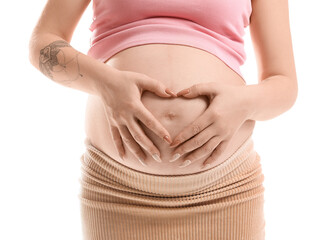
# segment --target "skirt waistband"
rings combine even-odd
[[[181,175],[158,175],[142,172],[128,167],[115,160],[94,146],[86,138],[84,142],[86,150],[81,157],[83,174],[87,177],[92,179],[103,187],[106,186],[116,187],[120,190],[122,186],[128,187],[139,194],[143,193],[152,195],[181,196],[205,191],[208,188],[213,186],[218,183],[223,183],[235,175],[252,167],[248,166],[259,164],[259,161],[256,161],[257,157],[252,138],[249,136],[239,148],[228,158],[220,164],[210,169],[196,173]]]

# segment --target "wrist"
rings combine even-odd
[[[118,78],[118,74],[122,73],[121,72],[121,71],[109,65],[102,63],[100,71],[96,71],[99,73],[93,79],[93,91],[96,96],[100,97],[103,95],[102,94],[106,88],[106,84],[108,86],[115,83]]]
[[[246,119],[249,120],[254,120],[253,116],[255,115],[256,109],[256,103],[255,101],[256,99],[252,93],[252,88],[256,85],[243,85],[240,92],[238,95],[240,99],[240,105],[242,108],[246,116]]]

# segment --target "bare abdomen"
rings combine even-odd
[[[168,44],[147,44],[129,48],[122,51],[115,55],[105,63],[120,70],[133,71],[145,74],[162,82],[168,87],[176,92],[198,83],[214,81],[218,82],[220,87],[224,84],[245,85],[244,81],[238,75],[215,56],[205,51],[188,46]],[[109,130],[107,120],[100,99],[94,96],[90,95],[86,107],[86,120],[85,124],[87,136],[94,146],[121,163],[140,171],[162,175],[172,175],[192,173],[202,171],[201,165],[207,156],[196,161],[184,168],[178,167],[188,154],[184,154],[181,158],[174,162],[170,163],[173,149],[169,148],[167,143],[157,136],[143,124],[141,123],[142,128],[146,134],[160,151],[161,155],[162,163],[155,162],[148,152],[144,151],[147,157],[146,162],[148,166],[143,166],[135,157],[125,145],[126,155],[125,161],[122,161],[118,155]],[[158,96],[151,92],[145,91],[142,96],[142,102],[145,106],[160,122],[167,129],[170,134],[172,139],[183,129],[191,123],[207,109],[208,105],[208,100],[206,96],[203,96],[192,99],[182,97],[174,98],[163,98]],[[238,147],[252,132],[256,121],[246,121],[234,136],[229,145],[217,161],[210,166],[212,167],[220,163],[234,152]]]

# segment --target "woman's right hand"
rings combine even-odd
[[[117,150],[122,159],[125,154],[124,143],[143,165],[145,165],[144,160],[147,158],[141,148],[141,145],[157,162],[161,162],[160,156],[160,152],[150,139],[144,133],[137,120],[138,118],[147,127],[170,144],[172,141],[168,132],[158,120],[153,116],[151,112],[147,110],[141,101],[141,96],[145,90],[152,92],[161,97],[176,97],[176,94],[170,91],[170,89],[166,88],[163,83],[144,74],[130,71],[123,71],[115,69],[114,73],[102,80],[98,81],[98,95],[102,100],[109,127]]]

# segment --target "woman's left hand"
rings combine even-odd
[[[203,167],[208,164],[216,160],[227,147],[231,139],[240,127],[249,117],[250,111],[247,107],[245,91],[247,87],[246,85],[219,85],[219,83],[213,82],[204,83],[196,84],[177,93],[177,96],[183,96],[186,98],[193,98],[202,95],[206,95],[209,99],[210,104],[204,113],[198,117],[195,121],[181,131],[174,139],[170,147],[177,147],[174,151],[173,155],[179,152],[180,156],[188,152],[193,152],[184,158],[191,161],[184,161],[184,166],[185,166],[207,155],[210,156],[203,162]],[[172,163],[174,160],[170,160]],[[189,139],[189,141],[184,142]]]

